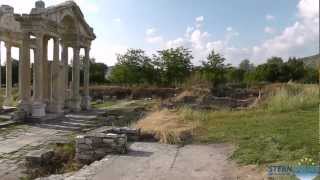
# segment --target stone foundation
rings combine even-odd
[[[84,135],[76,137],[76,158],[79,162],[84,164],[88,164],[101,159],[108,154],[112,153],[119,154],[123,154],[127,153],[128,148],[127,145],[127,136],[124,134],[117,134],[107,133],[109,134],[101,133],[94,133],[92,134]]]

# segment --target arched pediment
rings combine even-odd
[[[73,32],[75,29],[79,31],[75,33],[77,33],[83,36],[88,37],[93,40],[94,38],[95,40],[95,35],[92,28],[88,25],[80,9],[76,3],[72,1],[69,1],[62,3],[55,6],[51,6],[46,8],[42,12],[48,20],[56,22],[59,25],[67,29],[70,24],[70,21],[73,21],[74,25],[74,27]],[[68,23],[65,22],[68,21]]]

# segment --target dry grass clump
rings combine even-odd
[[[159,142],[169,144],[179,144],[191,139],[192,135],[194,134],[195,130],[198,126],[198,124],[194,122],[184,120],[182,116],[179,116],[177,112],[168,110],[160,110],[162,111],[157,111],[149,114],[143,119],[137,122],[136,127],[141,129],[142,134],[152,134]]]

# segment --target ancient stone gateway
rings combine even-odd
[[[92,41],[96,38],[92,28],[87,24],[81,11],[75,2],[70,1],[54,6],[45,8],[45,4],[42,0],[35,2],[35,8],[32,9],[30,14],[14,14],[14,8],[3,4],[0,8],[0,42],[4,40],[5,44],[7,57],[6,62],[6,95],[4,105],[10,106],[12,103],[12,67],[11,48],[15,47],[19,48],[19,91],[20,101],[18,107],[19,114],[23,117],[42,117],[49,113],[62,113],[66,109],[73,111],[85,110],[90,108],[89,83],[89,53]],[[82,98],[80,94],[80,48],[84,48],[85,52],[83,65],[84,73],[84,84]],[[71,92],[69,95],[68,70],[68,48],[73,48],[72,75]],[[53,61],[48,61],[48,41],[53,38]],[[34,53],[34,58],[33,75],[31,71],[30,54],[31,49]]]

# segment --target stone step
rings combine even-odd
[[[37,125],[42,128],[54,129],[58,130],[73,131],[80,131],[81,129],[81,127],[65,126],[57,124],[49,124],[44,123]]]

